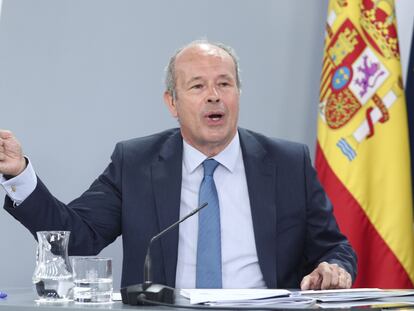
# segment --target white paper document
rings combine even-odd
[[[301,296],[284,289],[181,289],[181,295],[186,298],[189,299],[191,304],[206,304],[216,306],[250,306],[273,305],[282,308],[304,308],[313,306],[316,302],[315,298]]]

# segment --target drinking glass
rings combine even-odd
[[[75,302],[86,303],[108,303],[112,301],[113,284],[112,273],[112,258],[92,257],[74,257],[72,260],[74,288],[73,293],[73,298]]]

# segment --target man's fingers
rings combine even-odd
[[[352,287],[352,278],[350,274],[344,269],[336,264],[328,264],[327,262],[323,262],[318,265],[318,267],[313,271],[317,271],[322,276],[322,281],[319,288],[323,290],[327,289],[348,288]]]
[[[5,136],[10,135],[7,139],[3,137],[4,138],[0,137],[0,153],[4,153],[5,155],[10,157],[13,158],[18,158],[16,159],[22,158],[22,149],[20,144],[10,131],[9,131],[0,130],[0,133],[2,132],[7,134],[2,136]]]
[[[339,288],[340,279],[341,273],[341,271],[338,265],[336,264],[330,264],[329,267],[331,270],[331,283],[329,287],[330,288]]]
[[[322,290],[331,288],[332,281],[332,277],[333,275],[332,270],[329,264],[325,262],[320,263],[317,268],[322,276],[322,280],[321,287]]]
[[[311,273],[304,277],[301,283],[301,290],[315,289],[319,289],[320,288],[322,279],[320,274],[315,270]]]
[[[12,137],[13,135],[11,131],[0,129],[0,138],[4,139],[8,139]]]
[[[0,161],[4,161],[6,157],[5,153],[5,149],[4,142],[0,137]]]
[[[336,277],[334,276],[336,275],[338,279],[338,281],[336,285],[334,281],[332,281],[332,287],[330,288],[350,288],[352,285],[352,278],[350,274],[347,271],[340,267],[336,265],[336,267],[332,267],[333,269],[333,275],[332,279]]]
[[[338,288],[351,288],[352,284],[352,280],[351,276],[348,272],[341,268],[339,268],[340,270],[340,282],[338,286]]]
[[[346,274],[341,270],[339,272],[339,276],[338,278],[339,280],[337,288],[346,288],[347,282]]]
[[[26,167],[26,163],[23,154],[22,149],[20,144],[11,131],[5,130],[0,130],[0,174],[3,174],[15,176],[19,175],[24,169]]]
[[[322,262],[309,274],[304,277],[301,283],[301,290],[316,289],[321,289],[323,290],[328,289],[347,288],[351,288],[352,284],[352,278],[350,274],[344,269],[340,267],[336,264],[330,264],[326,262]]]
[[[349,288],[347,289],[351,288],[352,284],[352,279],[351,275],[347,272],[348,277],[347,278],[347,283],[345,288]]]
[[[306,290],[310,289],[310,275],[306,275],[308,276],[305,276],[302,280],[300,287],[301,287],[301,290]]]

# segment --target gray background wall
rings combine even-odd
[[[107,164],[115,143],[120,140],[148,134],[177,125],[163,105],[163,69],[175,49],[195,39],[204,37],[229,44],[238,52],[241,62],[243,88],[241,100],[240,125],[270,135],[298,141],[308,144],[313,155],[316,138],[317,103],[323,44],[323,34],[328,1],[215,0],[203,1],[179,0],[172,1],[94,0],[4,0],[0,28],[0,128],[10,129],[16,134],[39,175],[57,197],[65,203],[82,193]],[[30,285],[35,263],[35,241],[28,232],[3,210],[0,210],[0,289]],[[405,66],[411,37],[414,5],[413,0],[398,0],[402,53]],[[114,258],[114,285],[118,289],[121,275],[122,247],[120,239],[101,253]]]

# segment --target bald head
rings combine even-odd
[[[177,66],[184,62],[192,61],[196,57],[200,55],[219,57],[223,58],[226,57],[231,57],[234,65],[235,74],[237,86],[240,90],[241,84],[239,70],[238,59],[233,49],[232,48],[221,43],[213,43],[206,40],[196,40],[177,50],[171,58],[166,69],[166,76],[165,80],[166,88],[166,92],[170,94],[173,98],[177,97],[176,87],[177,81]]]

